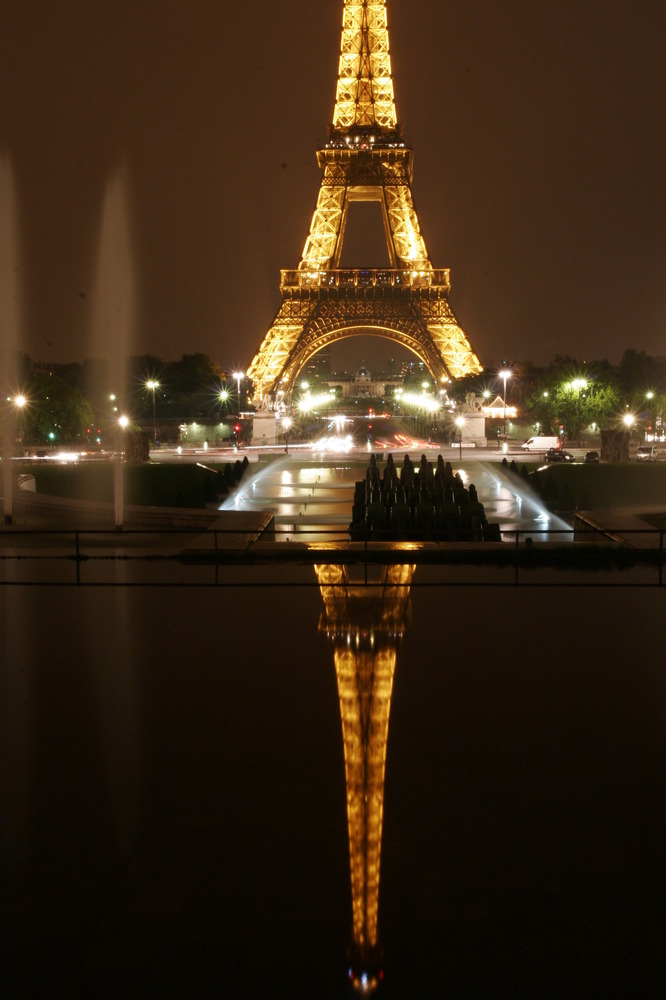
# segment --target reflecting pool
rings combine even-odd
[[[408,599],[393,599],[406,581],[377,576],[367,593],[337,567],[291,567],[287,586],[278,569],[263,568],[261,579],[237,570],[237,586],[219,590],[195,587],[143,588],[119,587],[3,587],[0,593],[3,650],[0,710],[2,966],[4,984],[115,990],[129,987],[197,995],[336,997],[349,995],[349,971],[383,969],[382,996],[491,995],[510,982],[514,995],[547,996],[586,988],[593,996],[601,983],[660,972],[665,937],[666,697],[658,628],[635,627],[662,618],[662,590],[439,588],[429,567],[415,568]],[[368,964],[355,965],[360,943]]]

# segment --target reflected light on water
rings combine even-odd
[[[321,563],[315,567],[324,607],[318,629],[327,635],[333,649],[338,690],[344,749],[353,927],[349,978],[354,989],[367,994],[374,992],[382,978],[378,925],[378,913],[385,771],[390,709],[398,642],[411,620],[411,583],[415,567],[411,565],[375,567],[372,583],[367,585],[355,577],[355,568]]]

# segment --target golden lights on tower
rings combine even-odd
[[[346,129],[352,126],[377,125],[383,128],[395,129],[397,125],[388,41],[386,6],[385,0],[364,3],[345,0],[344,6],[341,48],[333,127]]]
[[[322,176],[317,202],[297,269],[282,271],[280,288],[282,304],[246,374],[254,386],[253,404],[273,406],[279,389],[287,397],[309,359],[321,349],[345,337],[372,333],[397,342],[416,354],[436,380],[478,373],[483,369],[448,304],[449,272],[432,266],[421,230],[411,191],[413,152],[403,140],[395,109],[385,0],[362,2],[344,0],[342,32],[334,114],[326,144],[316,152]],[[355,203],[372,201],[380,205],[390,267],[386,268],[340,269],[348,213]]]

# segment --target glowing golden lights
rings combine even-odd
[[[361,3],[344,0],[341,48],[333,123],[336,128],[348,129],[353,126],[367,126],[376,124],[383,128],[395,129],[397,124],[389,51],[386,9],[385,0]]]
[[[316,154],[323,173],[315,209],[297,271],[283,271],[281,283],[282,304],[246,374],[253,381],[255,405],[274,394],[279,385],[288,393],[310,357],[323,347],[351,333],[370,331],[401,343],[423,361],[435,379],[457,379],[483,370],[447,301],[450,284],[448,271],[433,269],[421,231],[411,192],[412,150],[401,140],[394,102],[385,1],[360,3],[345,0],[335,108],[328,144]],[[380,203],[390,268],[382,270],[343,271],[340,265],[349,206],[358,201]]]
[[[353,582],[353,568],[327,564],[315,566],[325,609],[320,620],[320,630],[325,631],[333,645],[343,736],[346,782],[354,946],[361,957],[369,961],[378,945],[378,909],[385,767],[391,697],[398,642],[410,620],[410,589],[414,565],[379,567],[380,578],[371,585]]]

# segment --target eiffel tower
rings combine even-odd
[[[297,270],[281,270],[281,306],[246,374],[254,385],[253,403],[260,408],[272,409],[281,395],[288,397],[301,370],[313,354],[340,339],[372,332],[408,347],[426,366],[435,380],[447,381],[483,370],[449,304],[450,278],[448,269],[433,269],[421,232],[411,192],[413,152],[403,140],[394,101],[385,0],[344,0],[342,39],[334,114],[325,146],[316,152],[322,180],[308,236]],[[349,207],[353,202],[380,202],[390,267],[346,270],[339,268]]]
[[[372,580],[354,579],[354,567],[330,564],[316,564],[315,569],[324,606],[319,625],[320,631],[326,633],[333,648],[341,716],[344,750],[352,904],[352,933],[349,974],[352,986],[369,995],[381,980],[381,953],[378,930],[378,913],[385,771],[391,699],[398,644],[411,621],[410,591],[415,565],[378,566],[370,569],[374,576]]]

